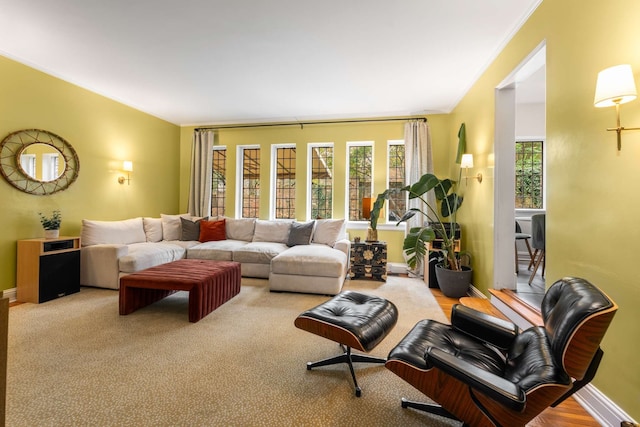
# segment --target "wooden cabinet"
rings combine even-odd
[[[386,281],[387,275],[387,246],[386,242],[375,241],[377,242],[351,242],[350,264],[350,277],[353,279],[363,278],[368,278]]]
[[[56,239],[47,239],[41,238],[35,239],[19,240],[17,244],[17,300],[23,302],[41,303],[80,291],[80,237],[60,237]]]

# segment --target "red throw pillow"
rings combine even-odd
[[[199,241],[202,242],[213,241],[226,240],[226,232],[225,219],[221,219],[223,220],[209,221],[204,220],[200,221],[200,228]]]

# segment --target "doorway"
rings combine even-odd
[[[530,229],[530,218],[533,213],[544,212],[544,200],[542,208],[524,209],[516,209],[515,198],[516,180],[515,176],[516,140],[546,140],[545,122],[546,66],[546,47],[543,41],[496,89],[496,123],[495,156],[494,205],[494,275],[493,288],[498,289],[512,289],[538,307],[545,289],[544,279],[540,270],[535,276],[531,287],[528,283],[531,273],[527,268],[526,256],[521,258],[517,275],[514,263],[515,221],[519,222],[525,232]]]

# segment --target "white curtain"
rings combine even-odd
[[[194,130],[192,153],[190,186],[188,206],[188,210],[191,215],[202,217],[206,217],[210,215],[211,209],[211,187],[212,171],[213,149],[215,134],[213,130]]]
[[[404,130],[405,152],[405,177],[407,185],[417,182],[421,176],[427,173],[433,173],[433,163],[431,151],[431,141],[429,125],[426,121],[412,121],[406,123]],[[407,223],[407,231],[413,227],[418,227],[423,225],[425,221],[424,215],[415,215]],[[419,199],[409,199],[408,204],[408,208],[418,208],[424,211],[426,210]],[[421,277],[423,274],[423,267],[420,262],[413,270],[409,270],[409,273]],[[429,203],[434,207],[435,197],[432,192],[428,192],[427,199]],[[405,261],[407,258],[404,253]]]
[[[405,174],[406,184],[411,184],[416,182],[420,177],[426,173],[433,173],[433,165],[430,130],[427,121],[412,121],[406,123],[404,129],[405,151]],[[424,222],[424,217],[420,215],[416,215],[408,221],[409,228],[413,227],[422,226]],[[424,212],[424,207],[419,199],[410,199],[408,208],[421,208]],[[435,198],[432,191],[428,193],[428,202],[433,205]]]

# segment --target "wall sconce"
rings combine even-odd
[[[126,181],[129,186],[130,184],[130,173],[133,170],[132,161],[124,161],[123,164],[122,170],[126,172],[127,172],[127,176],[120,176],[118,177],[118,181],[121,185],[122,184]]]
[[[465,170],[465,183],[467,183],[468,179],[477,179],[480,184],[483,178],[482,174],[480,172],[475,176],[468,177],[468,169],[469,169],[474,167],[473,158],[473,154],[463,154],[461,160],[460,167]]]
[[[616,128],[607,128],[607,131],[616,131],[617,135],[617,143],[618,151],[621,151],[621,134],[623,130],[640,130],[638,127],[622,127],[620,123],[620,105],[636,99],[637,93],[632,70],[630,65],[624,64],[604,69],[598,73],[594,102],[594,106],[600,108],[614,106],[616,107]]]

